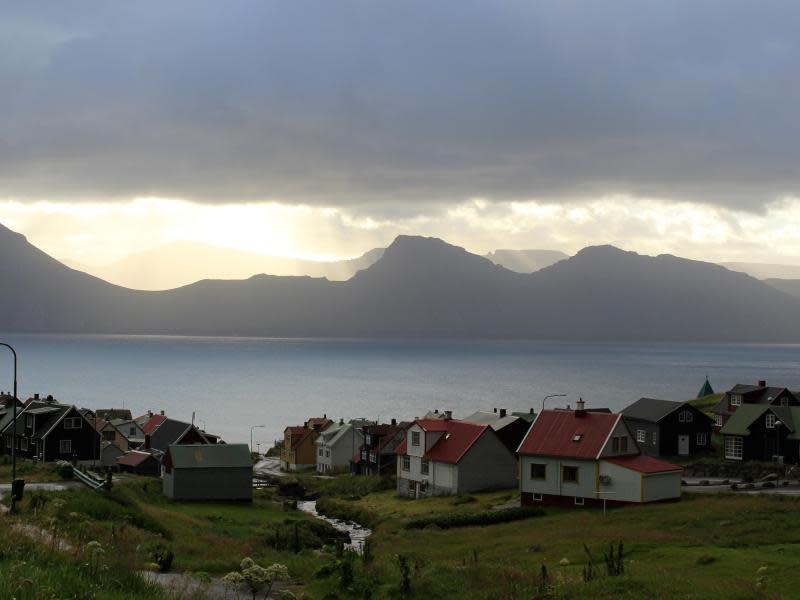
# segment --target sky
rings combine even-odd
[[[306,1],[30,2],[0,4],[0,221],[54,256],[85,264],[106,264],[136,251],[185,238],[262,253],[325,259],[355,256],[405,233],[437,236],[480,253],[499,248],[548,248],[572,253],[587,245],[609,243],[648,254],[671,253],[706,260],[743,260],[800,264],[800,76],[800,4],[793,2],[680,1],[663,2],[385,1],[375,0]]]

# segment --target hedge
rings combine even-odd
[[[458,527],[481,526],[517,521],[545,515],[543,509],[520,507],[501,510],[492,510],[475,513],[453,514],[443,514],[420,518],[409,521],[404,527],[408,529],[422,529],[432,525],[444,529]]]

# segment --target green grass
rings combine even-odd
[[[53,464],[49,464],[37,463],[31,460],[18,458],[16,476],[27,481],[25,483],[62,481],[61,477],[57,473]],[[0,482],[6,483],[11,481],[12,477],[12,473],[11,456],[4,455],[0,457]]]
[[[689,400],[689,403],[701,411],[711,415],[711,409],[723,398],[724,394],[715,394]]]
[[[551,577],[551,598],[793,598],[800,587],[800,575],[793,566],[800,560],[800,500],[763,496],[686,496],[681,502],[610,510],[605,517],[601,510],[547,509],[545,517],[484,527],[408,530],[404,526],[418,515],[477,510],[498,503],[499,493],[475,494],[476,503],[456,505],[451,497],[411,501],[380,492],[351,503],[377,513],[382,518],[371,540],[373,563],[359,567],[358,576],[371,581],[375,598],[396,597],[399,593],[400,572],[395,555],[405,555],[412,566],[412,592],[409,597],[436,597],[529,599],[538,595],[540,568],[545,565]],[[624,542],[627,573],[620,577],[606,577],[602,554],[610,542]],[[584,584],[582,571],[588,560],[583,544],[589,546],[600,578]],[[326,588],[320,584],[311,590],[322,598]],[[766,567],[761,588],[757,586],[761,566]],[[565,557],[569,564],[560,564]]]

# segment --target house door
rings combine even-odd
[[[678,435],[678,454],[682,456],[688,456],[690,453],[690,435]]]

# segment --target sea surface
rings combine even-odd
[[[24,399],[36,393],[53,395],[60,401],[90,408],[126,407],[137,415],[149,410],[165,410],[169,416],[189,421],[194,413],[196,423],[232,442],[249,442],[252,425],[265,425],[252,431],[263,451],[290,424],[300,424],[310,416],[409,420],[431,409],[452,410],[455,417],[496,407],[511,410],[541,409],[544,395],[561,393],[569,396],[548,400],[548,406],[566,406],[583,397],[589,407],[608,407],[616,411],[642,396],[681,400],[695,397],[707,374],[716,391],[723,391],[735,383],[765,379],[771,384],[800,389],[800,345],[637,343],[589,343],[529,341],[469,341],[347,340],[114,336],[21,335],[0,333],[0,340],[13,344],[19,354],[19,396]],[[12,354],[0,347],[0,390],[12,389]]]

